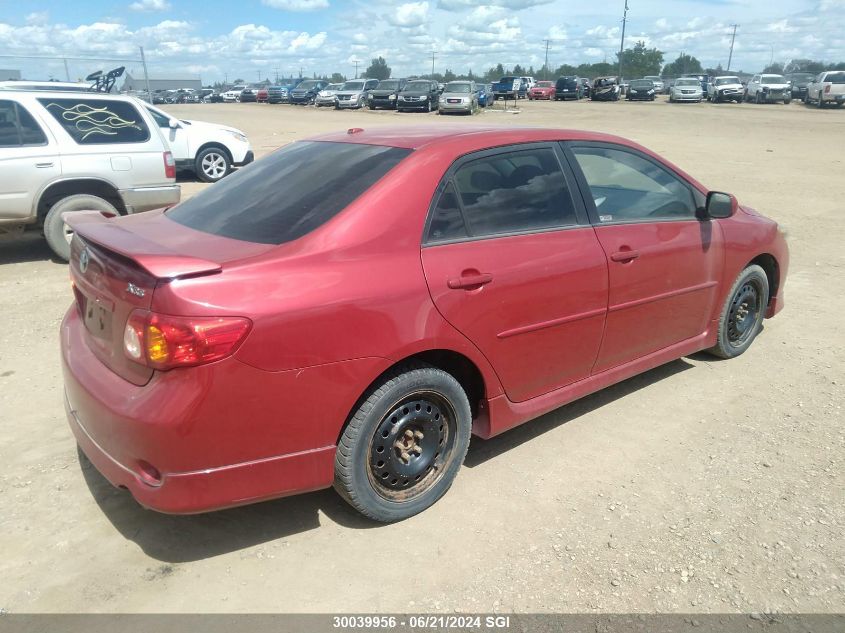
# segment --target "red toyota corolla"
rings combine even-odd
[[[704,349],[726,359],[744,353],[760,330],[762,319],[780,311],[789,252],[777,225],[724,193],[711,192],[678,168],[628,140],[596,133],[562,130],[432,128],[352,130],[290,144],[168,210],[110,219],[94,213],[73,215],[71,274],[75,299],[61,326],[66,405],[71,429],[90,460],[114,484],[128,489],[142,505],[168,513],[200,512],[333,486],[357,510],[378,521],[396,521],[424,510],[446,492],[464,460],[471,433],[486,439],[585,395],[676,358]]]
[[[549,81],[540,81],[528,91],[528,98],[531,100],[552,100],[555,95],[555,86],[553,82]]]

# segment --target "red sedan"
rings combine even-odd
[[[256,90],[256,101],[259,103],[268,103],[269,94],[268,89],[266,87]]]
[[[550,100],[554,99],[555,93],[555,86],[553,82],[549,81],[538,81],[528,92],[528,98],[531,100]]]
[[[641,146],[618,137],[579,131],[528,129],[400,128],[338,133],[288,145],[170,209],[113,219],[81,212],[66,219],[73,228],[71,275],[75,299],[60,328],[68,420],[79,445],[104,476],[149,508],[172,513],[200,512],[333,486],[357,510],[378,521],[400,520],[426,509],[447,491],[462,464],[472,434],[487,439],[583,396],[674,359],[705,349],[725,359],[744,353],[761,330],[762,320],[781,310],[789,252],[777,224],[722,193],[709,191],[691,176]]]

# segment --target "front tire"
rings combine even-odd
[[[97,196],[85,194],[77,194],[61,199],[52,206],[45,218],[43,227],[45,238],[55,255],[64,261],[68,261],[70,256],[70,242],[73,236],[73,231],[62,219],[62,213],[92,210],[115,216],[119,214],[117,209],[106,200]]]
[[[340,439],[336,453],[334,487],[347,502],[368,518],[385,523],[403,520],[427,509],[446,493],[454,480],[467,452],[471,427],[471,412],[466,394],[456,378],[444,371],[418,362],[400,367],[386,375],[381,382],[372,388],[361,405],[353,414]]]
[[[759,265],[750,265],[741,272],[731,288],[720,315],[716,345],[708,350],[712,354],[724,359],[733,358],[742,354],[748,349],[761,329],[769,297],[769,283],[764,270]]]
[[[200,152],[197,156],[195,162],[195,170],[197,175],[202,181],[210,183],[217,182],[228,174],[231,170],[231,162],[226,152],[218,147],[208,147]]]

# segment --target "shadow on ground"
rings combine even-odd
[[[0,265],[7,264],[42,261],[60,264],[67,264],[54,255],[40,231],[33,230],[24,232],[21,237],[0,240]]]
[[[331,490],[327,490],[205,514],[183,516],[167,515],[144,509],[138,505],[127,491],[116,489],[102,477],[80,451],[79,460],[85,480],[95,500],[114,527],[126,538],[135,542],[149,556],[162,562],[177,563],[204,559],[270,542],[320,527],[320,512],[341,526],[353,529],[369,529],[386,527],[360,516]],[[470,468],[478,466],[519,445],[533,440],[552,429],[645,387],[693,367],[689,362],[679,359],[577,401],[487,441],[473,438],[465,463]]]

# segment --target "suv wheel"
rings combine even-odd
[[[106,200],[97,196],[85,194],[76,194],[64,198],[55,203],[46,215],[43,226],[44,234],[49,246],[58,257],[65,261],[69,261],[70,253],[70,242],[73,236],[73,230],[61,219],[64,213],[92,210],[115,216],[119,214],[116,208]]]
[[[231,164],[226,152],[218,147],[210,147],[203,150],[197,155],[195,163],[195,169],[198,177],[205,182],[213,183],[221,179],[228,174],[231,169]]]

